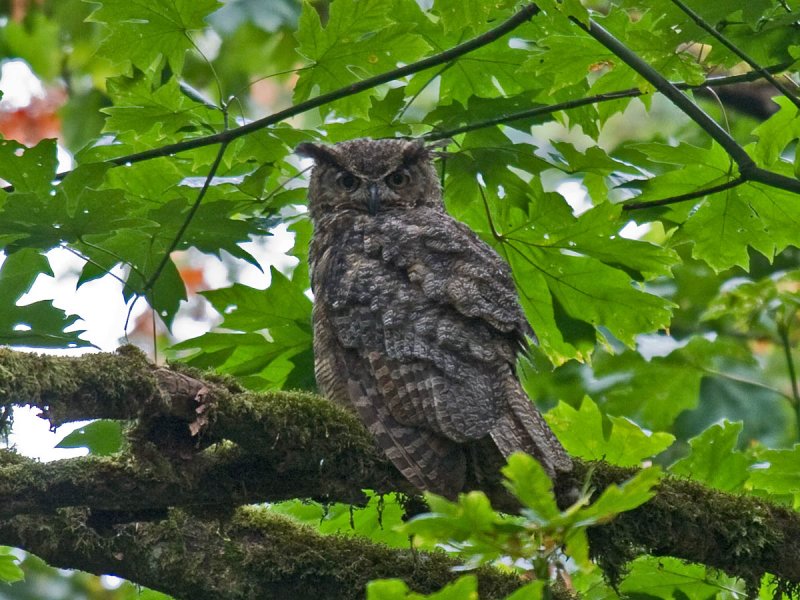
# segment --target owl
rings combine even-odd
[[[332,400],[355,411],[390,460],[414,486],[453,498],[488,461],[487,452],[507,457],[520,449],[534,456],[552,478],[572,469],[572,461],[524,392],[515,374],[516,358],[531,331],[520,306],[508,265],[468,227],[447,215],[430,150],[418,139],[358,139],[333,145],[302,143],[295,152],[315,160],[308,193],[313,232],[309,253],[312,284],[315,373],[321,392]]]

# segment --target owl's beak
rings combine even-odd
[[[373,182],[368,184],[368,188],[369,196],[367,204],[368,213],[372,216],[376,215],[380,206],[380,193],[377,182]]]

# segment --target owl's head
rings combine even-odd
[[[353,211],[373,216],[389,211],[406,210],[420,207],[441,208],[442,202],[438,176],[433,166],[430,153],[421,140],[363,138],[330,145],[303,143],[296,148],[296,154],[314,159],[315,165],[312,172],[309,190],[309,208],[312,219],[316,220],[323,215],[346,211]]]

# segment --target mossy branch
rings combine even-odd
[[[42,464],[12,455],[0,456],[0,518],[14,520],[24,514],[51,515],[58,508],[81,507],[115,520],[126,516],[143,521],[161,518],[172,506],[217,511],[247,503],[281,500],[294,497],[358,503],[362,489],[410,491],[408,484],[382,457],[360,423],[351,415],[314,395],[299,393],[252,394],[219,380],[199,380],[196,374],[157,368],[149,364],[139,352],[127,347],[117,353],[65,358],[0,350],[0,403],[32,404],[56,422],[85,418],[138,419],[129,453],[106,459],[91,457]],[[667,478],[659,486],[655,498],[643,506],[591,531],[593,555],[612,577],[619,577],[628,561],[642,554],[675,556],[717,568],[751,582],[768,572],[788,582],[800,583],[800,513],[753,497],[726,494],[687,480]],[[598,491],[629,478],[635,471],[600,463],[591,467],[579,462],[569,481],[558,482],[557,490],[582,485],[587,477]],[[496,506],[509,502],[493,489],[489,495]],[[15,539],[0,536],[0,543],[16,544]]]
[[[361,538],[340,536],[322,536],[313,530],[263,509],[245,508],[237,511],[228,518],[174,510],[161,521],[105,525],[88,509],[67,509],[50,516],[20,516],[0,521],[1,542],[28,549],[55,567],[76,568],[99,574],[112,573],[187,600],[244,600],[278,598],[316,598],[323,594],[327,600],[363,599],[366,583],[372,579],[401,575],[412,589],[430,594],[459,576],[452,569],[458,563],[443,553],[415,553],[410,550],[392,549]],[[503,598],[523,583],[516,575],[482,567],[477,573],[482,598]],[[556,590],[554,598],[566,600],[569,596]]]

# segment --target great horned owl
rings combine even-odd
[[[308,257],[312,274],[315,369],[319,389],[333,401],[354,409],[390,460],[415,487],[452,497],[463,488],[469,470],[481,468],[474,448],[498,449],[505,458],[518,449],[534,455],[552,477],[572,469],[571,460],[520,386],[515,374],[516,355],[531,331],[519,304],[507,264],[471,230],[445,213],[439,181],[428,150],[420,140],[387,139],[383,140],[359,139],[331,146],[303,143],[296,153],[315,159],[309,190],[309,211],[314,230]]]

